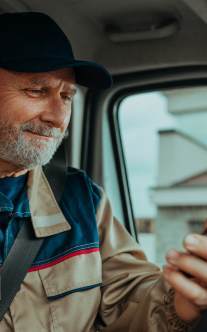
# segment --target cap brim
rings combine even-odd
[[[0,68],[13,71],[33,73],[42,72],[46,72],[66,68],[73,67],[75,72],[76,83],[80,85],[88,88],[100,90],[104,89],[108,89],[112,86],[113,82],[112,78],[108,71],[103,67],[98,64],[91,62],[76,60],[69,61],[68,59],[48,57],[36,57],[34,58],[20,59],[12,61],[0,62]]]

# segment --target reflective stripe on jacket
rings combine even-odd
[[[59,206],[55,200],[41,167],[39,167],[29,172],[27,189],[31,218],[36,237],[46,237],[35,260],[25,278],[9,309],[0,324],[0,332],[95,332],[100,330],[104,332],[152,332],[187,331],[189,327],[177,317],[173,304],[174,292],[164,280],[158,267],[148,262],[140,247],[113,216],[110,204],[103,190],[97,186],[81,171],[69,168],[65,185]]]

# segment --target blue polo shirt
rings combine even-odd
[[[27,173],[18,177],[0,178],[0,266],[6,257],[22,224],[19,217],[26,217],[30,216],[29,204],[27,196],[27,183],[28,173]]]

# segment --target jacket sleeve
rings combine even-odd
[[[100,250],[102,262],[102,275],[103,281],[101,289],[102,295],[98,317],[97,329],[106,332],[170,332],[175,331],[179,332],[188,331],[190,326],[183,322],[177,315],[174,306],[174,291],[164,279],[160,270],[157,266],[147,261],[146,257],[141,248],[133,239],[119,222],[113,217],[110,203],[102,189],[100,189],[102,198],[96,213],[100,243]]]

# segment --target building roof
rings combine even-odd
[[[206,172],[207,172],[207,147],[198,141],[187,135],[183,133],[176,130],[163,130],[159,132],[159,165],[157,187],[171,187],[180,183],[185,183],[190,180]]]

